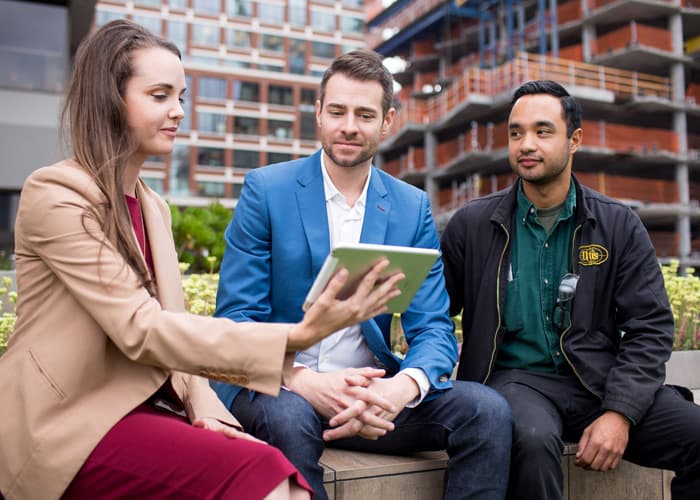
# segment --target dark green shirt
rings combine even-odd
[[[563,372],[568,369],[559,344],[561,332],[552,324],[552,316],[560,279],[571,270],[571,251],[575,222],[573,216],[576,204],[576,194],[573,181],[566,199],[561,206],[539,211],[527,198],[522,189],[522,183],[518,180],[517,206],[511,246],[511,259],[504,306],[504,323],[507,331],[497,355],[495,369],[523,369],[552,373]]]

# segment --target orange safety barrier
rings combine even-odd
[[[637,23],[633,21],[629,24],[618,29],[603,35],[594,40],[592,54],[597,55],[602,54],[632,46],[645,46],[667,51],[672,51],[672,45],[671,34],[668,29],[660,28]]]

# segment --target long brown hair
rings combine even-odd
[[[73,72],[61,113],[64,135],[69,128],[72,149],[77,162],[91,174],[105,198],[104,202],[92,208],[102,221],[102,228],[106,238],[110,239],[127,263],[139,276],[143,285],[155,296],[155,285],[141,256],[141,251],[133,235],[131,220],[125,200],[122,176],[128,160],[137,150],[139,146],[128,126],[124,97],[127,83],[133,74],[132,54],[135,50],[149,48],[163,48],[181,57],[180,52],[174,44],[151,33],[140,25],[127,20],[115,20],[104,25],[83,42],[77,52]]]

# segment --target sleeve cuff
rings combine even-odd
[[[416,382],[421,393],[412,401],[405,406],[408,408],[413,408],[419,405],[427,395],[430,389],[430,382],[427,376],[423,370],[418,368],[407,368],[398,372],[408,376]]]

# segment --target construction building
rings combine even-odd
[[[185,98],[185,118],[180,126],[172,156],[150,158],[142,171],[142,178],[172,203],[179,205],[205,205],[218,198],[226,206],[233,206],[242,186],[245,173],[258,166],[308,156],[318,148],[314,107],[321,77],[333,57],[365,45],[363,0],[98,0],[96,10],[95,25],[100,26],[115,18],[129,18],[176,43],[183,55],[188,89]]]
[[[507,160],[507,116],[512,92],[525,81],[536,79],[553,79],[563,84],[581,103],[583,110],[583,145],[574,156],[574,172],[581,182],[634,207],[647,227],[660,258],[677,258],[687,265],[700,263],[700,0],[484,0],[478,1],[398,0],[384,10],[378,0],[367,4],[369,46],[400,65],[394,76],[402,87],[397,99],[399,110],[392,137],[381,146],[377,162],[387,171],[429,192],[439,226],[465,201],[500,189],[515,182]]]

